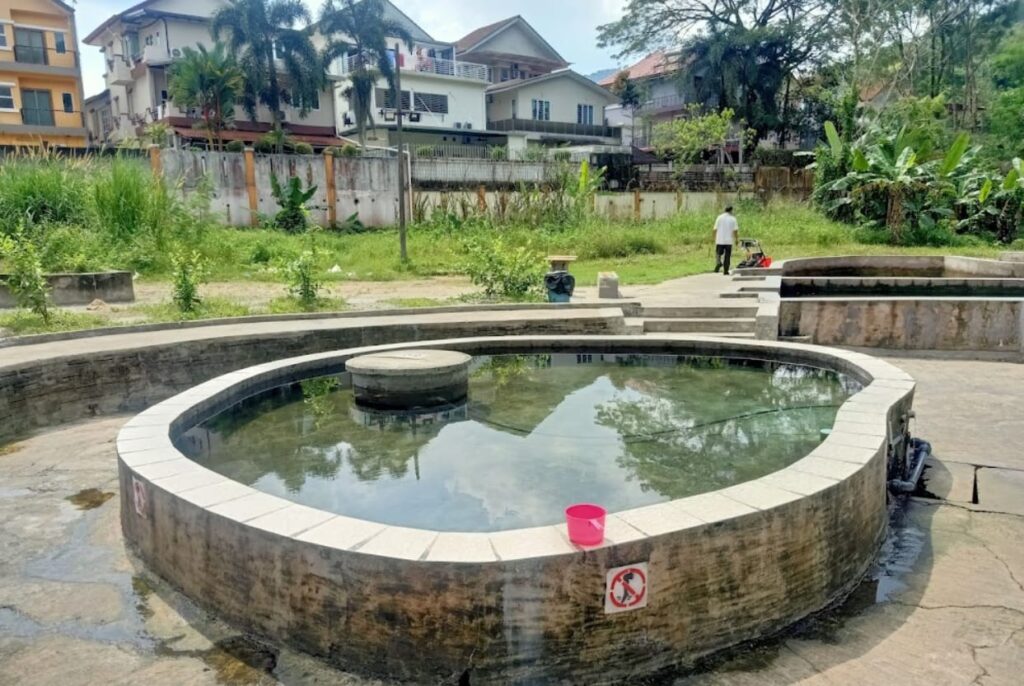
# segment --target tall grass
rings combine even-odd
[[[143,235],[152,239],[155,247],[161,250],[165,248],[163,225],[173,214],[175,202],[165,185],[159,180],[154,178],[146,167],[137,160],[116,157],[93,180],[93,197],[96,216],[100,230],[106,232],[110,239],[119,243],[127,243]]]
[[[52,153],[42,152],[4,158],[0,165],[0,233],[11,234],[20,221],[25,221],[29,228],[51,223],[62,224],[78,224],[87,222],[89,213],[89,180],[93,171],[92,161],[88,159],[64,159]]]

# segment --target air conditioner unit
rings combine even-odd
[[[463,126],[462,122],[455,122],[454,126],[455,126],[456,129],[461,129],[464,127]]]
[[[417,123],[421,122],[421,113],[417,112],[411,112],[408,114],[408,118],[411,123]]]
[[[473,128],[473,124],[470,122],[466,122],[464,128],[468,130],[472,130]]]
[[[179,48],[175,48],[171,50],[172,57],[177,58],[178,58],[182,56],[182,52]]]

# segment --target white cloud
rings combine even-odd
[[[589,73],[603,68],[617,66],[617,61],[610,56],[614,51],[597,49],[597,26],[612,21],[621,15],[626,0],[521,0],[513,5],[488,0],[395,0],[395,4],[438,40],[453,41],[479,27],[519,13],[580,72]],[[79,36],[84,37],[109,17],[135,4],[139,0],[79,0],[76,11]],[[94,94],[103,89],[103,64],[97,48],[82,45],[83,73],[86,94]],[[315,15],[322,4],[322,0],[303,0]]]

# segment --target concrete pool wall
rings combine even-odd
[[[794,259],[783,263],[779,283],[778,330],[780,337],[802,339],[816,344],[894,349],[968,351],[1024,354],[1024,263],[951,256],[923,257],[851,257]]]
[[[885,534],[888,448],[902,433],[914,394],[913,379],[895,367],[862,354],[793,345],[680,336],[646,337],[535,336],[463,339],[346,350],[272,362],[222,376],[173,397],[130,420],[117,439],[124,536],[149,566],[192,598],[244,628],[287,643],[355,672],[423,682],[504,683],[620,683],[677,666],[715,650],[777,631],[839,599],[859,581]],[[609,515],[606,544],[586,551],[571,545],[559,525],[487,534],[445,533],[382,525],[307,508],[257,491],[209,471],[184,457],[171,443],[177,433],[248,396],[285,383],[344,370],[344,361],[354,355],[416,346],[475,352],[599,351],[754,357],[827,368],[853,376],[866,387],[841,406],[832,433],[811,455],[772,475],[713,493]],[[609,574],[617,568],[646,566],[645,607],[606,615]]]

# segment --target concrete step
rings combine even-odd
[[[691,318],[687,319],[671,318],[646,318],[644,322],[644,332],[649,333],[692,333],[725,334],[729,333],[742,334],[754,334],[756,330],[756,319],[752,318],[725,319],[719,318]]]
[[[630,335],[639,335],[644,333],[644,320],[641,318],[626,317],[625,320],[625,334]]]
[[[724,292],[720,294],[720,298],[731,299],[752,299],[756,300],[759,296],[759,292],[753,292],[738,291],[734,292]]]
[[[728,306],[722,306],[654,306],[642,308],[640,316],[644,318],[661,319],[681,318],[688,319],[736,319],[756,316],[758,307]]]
[[[750,276],[754,275],[759,276],[781,276],[783,272],[782,267],[771,267],[766,269],[744,268],[737,268],[732,270],[732,273],[743,276]]]
[[[767,276],[755,275],[736,275],[731,279],[735,282],[762,282],[766,280]]]

